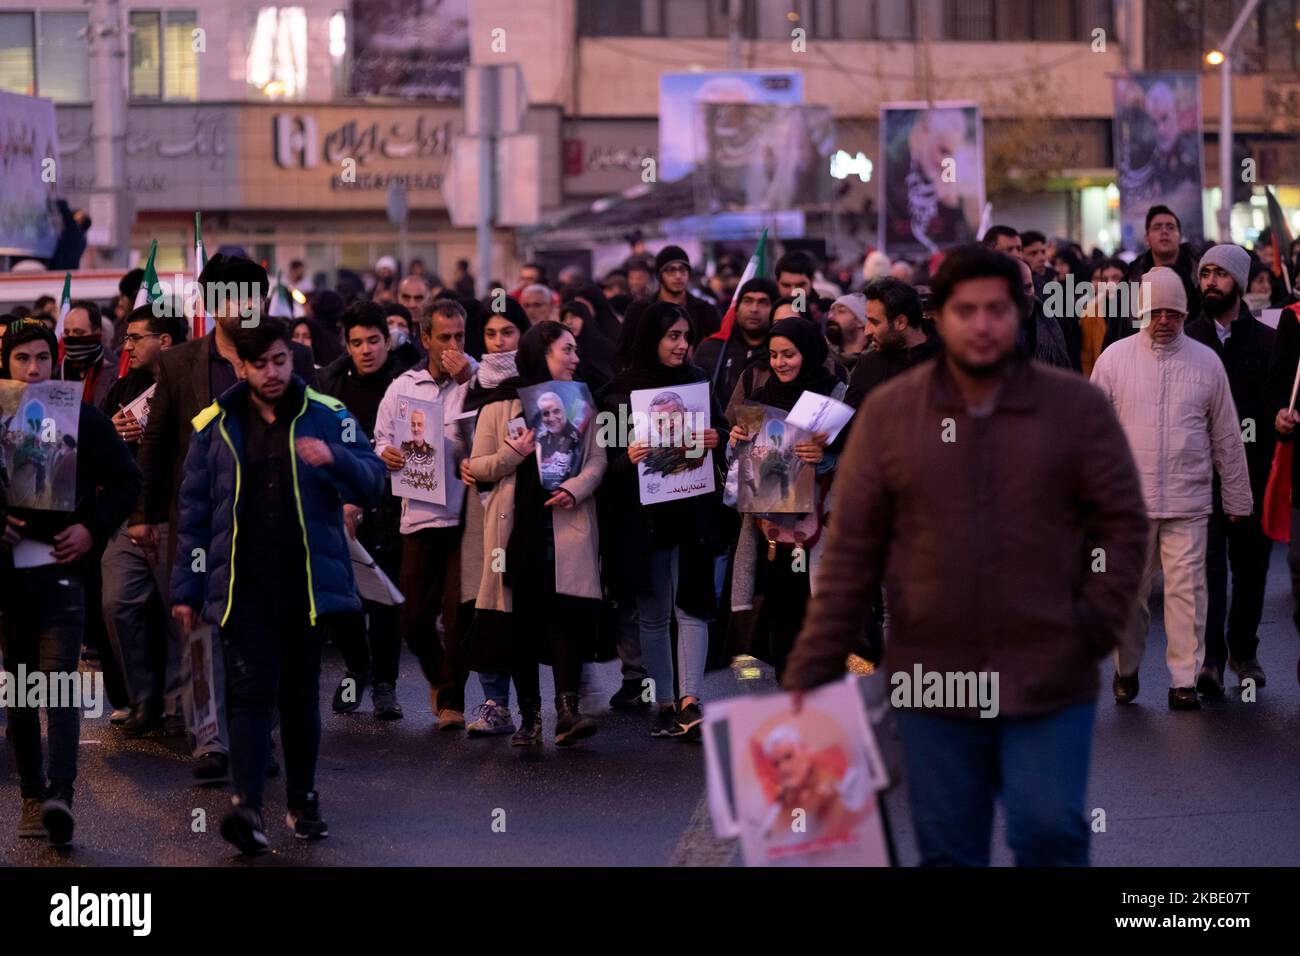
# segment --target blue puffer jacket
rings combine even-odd
[[[186,458],[179,502],[176,557],[171,576],[171,604],[201,608],[202,619],[220,627],[229,615],[234,589],[235,548],[239,546],[239,528],[243,439],[238,410],[247,402],[248,385],[240,382],[193,419],[194,433]],[[359,425],[340,401],[311,389],[295,375],[288,389],[302,403],[290,427],[290,443],[299,437],[316,437],[327,443],[335,459],[331,466],[311,468],[294,455],[294,481],[300,522],[305,528],[308,558],[307,576],[311,622],[315,625],[318,615],[360,610],[342,515],[343,502],[369,508],[378,506],[388,473]],[[195,549],[202,549],[204,562],[198,563]]]

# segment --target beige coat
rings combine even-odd
[[[475,607],[508,612],[512,610],[512,596],[499,571],[493,570],[493,553],[503,562],[514,521],[515,472],[525,461],[506,441],[508,421],[523,415],[519,400],[492,402],[480,411],[468,469],[476,481],[494,483],[484,511],[482,573]],[[579,474],[561,484],[577,500],[573,509],[553,508],[556,555],[556,593],[595,599],[602,597],[599,569],[599,543],[594,492],[601,482],[607,462],[605,449],[596,442],[598,428],[588,426],[584,439],[583,464]],[[527,466],[536,467],[534,459]]]

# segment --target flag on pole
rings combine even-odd
[[[206,322],[203,299],[203,292],[198,286],[198,278],[207,263],[207,258],[201,234],[200,213],[196,210],[194,219],[195,245],[195,263],[196,299],[194,310],[192,333],[194,338],[202,338],[206,333]]]
[[[749,281],[757,276],[766,275],[766,251],[767,229],[764,227],[755,251],[747,264],[734,293],[730,304],[723,318],[720,329],[708,338],[725,342],[729,339],[733,328],[740,295],[740,289]]]
[[[1290,536],[1291,514],[1293,447],[1294,441],[1286,442],[1278,441],[1276,445],[1265,491],[1261,514],[1262,531],[1272,540],[1289,543]],[[1279,332],[1285,322],[1295,324],[1300,317],[1300,305],[1292,305],[1284,310],[1279,321]],[[1300,387],[1300,363],[1297,363],[1288,409],[1295,410],[1297,392]]]
[[[55,329],[55,335],[57,340],[61,341],[63,337],[65,319],[71,308],[71,271],[65,273],[65,280],[63,286],[58,316]]]
[[[1269,226],[1269,238],[1273,251],[1273,274],[1282,279],[1289,294],[1293,288],[1293,280],[1287,260],[1292,240],[1290,232],[1285,216],[1270,187],[1265,187],[1267,202]]]
[[[292,320],[294,316],[294,303],[288,288],[284,285],[280,271],[276,272],[275,285],[272,292],[272,300],[269,311],[269,315],[281,315]]]

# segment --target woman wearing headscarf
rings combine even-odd
[[[471,646],[508,646],[522,723],[511,742],[518,745],[540,745],[542,732],[538,664],[548,658],[552,666],[556,693],[556,745],[565,747],[596,732],[596,723],[578,711],[579,683],[587,642],[597,629],[602,592],[599,571],[599,540],[594,493],[606,469],[606,456],[593,421],[581,437],[583,452],[581,470],[550,493],[542,486],[535,451],[537,439],[530,428],[512,434],[511,422],[523,415],[518,389],[552,380],[572,381],[579,362],[574,336],[558,323],[545,320],[522,336],[516,356],[517,374],[502,382],[480,411],[467,473],[480,487],[491,484],[484,510],[483,555]]]
[[[483,406],[502,397],[501,385],[518,374],[516,360],[519,343],[528,327],[524,317],[508,310],[503,313],[488,312],[482,331],[485,350],[468,387],[463,406],[464,413],[479,412]],[[493,487],[490,482],[476,483],[470,473],[467,457],[461,464],[461,479],[468,486],[460,551],[460,608],[458,619],[462,634],[472,634],[475,606],[483,571],[485,504]],[[483,642],[483,647],[467,640],[467,666],[477,673],[485,699],[466,728],[468,736],[486,736],[513,733],[515,729],[509,711],[511,662],[507,653],[495,652],[491,642]],[[478,415],[461,421],[467,445],[472,445]]]
[[[818,516],[811,534],[798,543],[777,529],[809,524],[807,516],[745,514],[737,544],[732,581],[732,611],[751,610],[755,593],[764,596],[755,626],[752,653],[775,667],[779,679],[801,625],[819,559],[824,525],[829,506],[826,495],[838,456],[827,448],[826,435],[818,433],[795,444],[794,454],[802,463],[815,466],[818,480],[814,487],[814,513]],[[806,391],[842,400],[845,387],[825,365],[829,347],[816,327],[800,316],[777,321],[769,332],[764,363],[771,373],[752,394],[751,401],[789,412]],[[728,436],[731,451],[754,438],[737,420]]]
[[[576,378],[587,384],[594,394],[604,388],[610,380],[612,373],[610,365],[614,346],[595,329],[592,311],[586,303],[576,298],[563,304],[559,311],[559,321],[575,336],[580,362]]]
[[[652,304],[641,317],[627,367],[617,374],[600,397],[601,409],[618,422],[632,422],[631,391],[654,390],[650,413],[664,418],[650,423],[652,435],[658,423],[674,431],[666,441],[638,442],[611,449],[607,476],[600,494],[606,578],[620,602],[634,601],[638,611],[641,660],[652,682],[658,709],[652,737],[698,737],[702,720],[700,698],[708,649],[708,620],[715,612],[714,561],[724,548],[717,524],[720,492],[652,504],[641,504],[639,464],[649,461],[666,476],[685,473],[704,455],[703,468],[716,468],[721,462],[718,431],[691,413],[675,389],[696,382],[707,382],[707,375],[687,359],[694,334],[687,314],[676,304],[661,302]],[[678,681],[674,681],[670,625],[675,614],[678,628]],[[723,420],[716,405],[709,410],[711,423]]]

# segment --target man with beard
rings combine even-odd
[[[913,287],[895,278],[889,277],[874,281],[864,289],[866,322],[865,334],[869,351],[864,352],[852,369],[844,402],[857,410],[871,391],[891,378],[939,354],[940,346],[938,339],[929,339],[922,328],[922,308],[920,298]]]
[[[826,334],[835,358],[845,369],[851,371],[870,344],[865,333],[865,299],[862,293],[852,293],[836,298],[827,313]]]
[[[1251,264],[1249,254],[1238,245],[1224,244],[1211,247],[1198,264],[1202,314],[1186,324],[1186,335],[1213,349],[1225,367],[1239,420],[1252,439],[1244,443],[1254,505],[1251,515],[1234,523],[1225,518],[1220,490],[1216,480],[1208,532],[1207,558],[1208,598],[1205,661],[1196,684],[1200,694],[1213,700],[1224,695],[1223,674],[1226,662],[1242,681],[1250,677],[1258,688],[1265,684],[1265,675],[1257,660],[1258,629],[1261,618],[1272,542],[1261,530],[1263,501],[1275,445],[1265,385],[1277,333],[1256,319],[1243,299]],[[1232,576],[1231,605],[1228,601],[1228,567]]]
[[[895,378],[869,396],[856,419],[839,466],[835,511],[814,594],[782,680],[786,689],[800,692],[842,677],[871,597],[882,581],[894,615],[884,661],[884,671],[993,672],[999,674],[999,714],[991,718],[953,698],[935,710],[897,710],[922,865],[988,866],[996,797],[1004,804],[1008,842],[1019,865],[1085,865],[1090,833],[1084,809],[1100,659],[1114,647],[1131,611],[1147,530],[1136,470],[1119,424],[1103,396],[1076,375],[1024,359],[1015,347],[1025,296],[1015,260],[978,245],[949,251],[932,284],[943,356]],[[1092,548],[1104,548],[1107,574],[1090,572]]]
[[[772,305],[779,297],[774,281],[757,276],[745,283],[740,290],[733,327],[729,338],[725,342],[711,337],[697,346],[693,359],[693,363],[712,376],[715,369],[719,370],[713,385],[713,393],[720,403],[725,403],[734,390],[742,372],[764,345],[770,324]],[[720,370],[718,365],[719,353],[723,353]]]
[[[550,489],[548,482],[558,483],[571,475],[573,471],[571,457],[581,446],[581,438],[575,426],[569,421],[561,398],[553,392],[547,392],[538,397],[538,405],[542,426],[537,431],[544,485]]]

